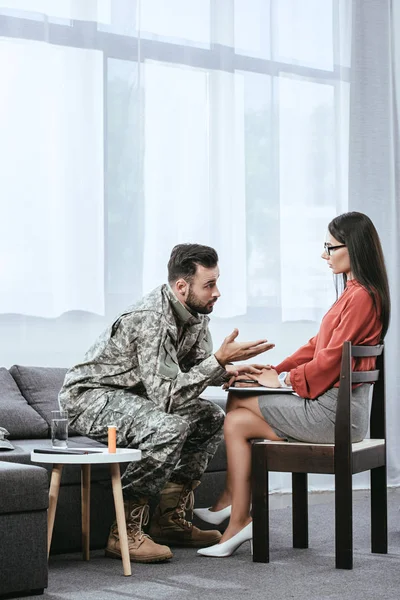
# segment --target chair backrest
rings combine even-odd
[[[373,394],[370,415],[370,437],[376,439],[385,439],[385,388],[384,365],[384,345],[368,346],[354,346],[347,340],[343,345],[340,378],[335,427],[335,447],[341,446],[346,454],[350,453],[351,441],[351,407],[352,387],[354,383],[373,383]],[[376,369],[369,371],[352,371],[352,358],[362,358],[365,357],[376,357]]]

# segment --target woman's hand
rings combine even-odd
[[[277,371],[270,366],[268,368],[264,369],[261,375],[257,376],[258,383],[266,387],[278,388],[281,387],[278,377]]]
[[[225,368],[228,373],[233,376],[223,385],[223,389],[228,389],[234,382],[247,381],[251,380],[254,382],[252,384],[248,384],[249,386],[256,385],[258,381],[256,377],[260,376],[265,369],[271,369],[271,365],[251,364],[242,364],[240,365],[226,365]],[[243,387],[246,385],[244,384],[239,387]]]

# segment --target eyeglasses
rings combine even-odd
[[[327,244],[329,243],[324,243],[324,250],[327,255],[330,256],[334,250],[346,247],[347,246],[343,244],[334,246]]]

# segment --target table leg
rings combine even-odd
[[[53,466],[50,485],[49,496],[48,521],[48,556],[49,556],[51,544],[53,530],[56,510],[63,467],[63,465],[55,464]]]
[[[112,485],[117,523],[122,559],[124,576],[131,576],[131,567],[128,542],[123,499],[120,472],[120,467],[118,463],[110,464],[111,471]]]
[[[82,544],[83,560],[88,561],[90,556],[90,488],[91,466],[90,464],[81,464],[81,507],[82,529]]]

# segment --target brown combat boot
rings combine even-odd
[[[129,500],[124,502],[130,560],[134,562],[147,563],[152,563],[166,560],[172,558],[173,554],[168,546],[156,544],[142,529],[148,522],[149,518],[149,507],[146,500],[135,501]],[[121,552],[117,525],[115,521],[111,528],[106,548],[105,555],[112,558],[121,558]]]
[[[157,542],[175,545],[200,548],[209,546],[218,543],[221,537],[221,533],[216,530],[201,530],[192,524],[194,500],[193,490],[199,485],[200,481],[195,481],[190,483],[184,484],[169,482],[165,485],[160,495],[160,501],[154,513],[151,523],[150,530],[150,534]]]

